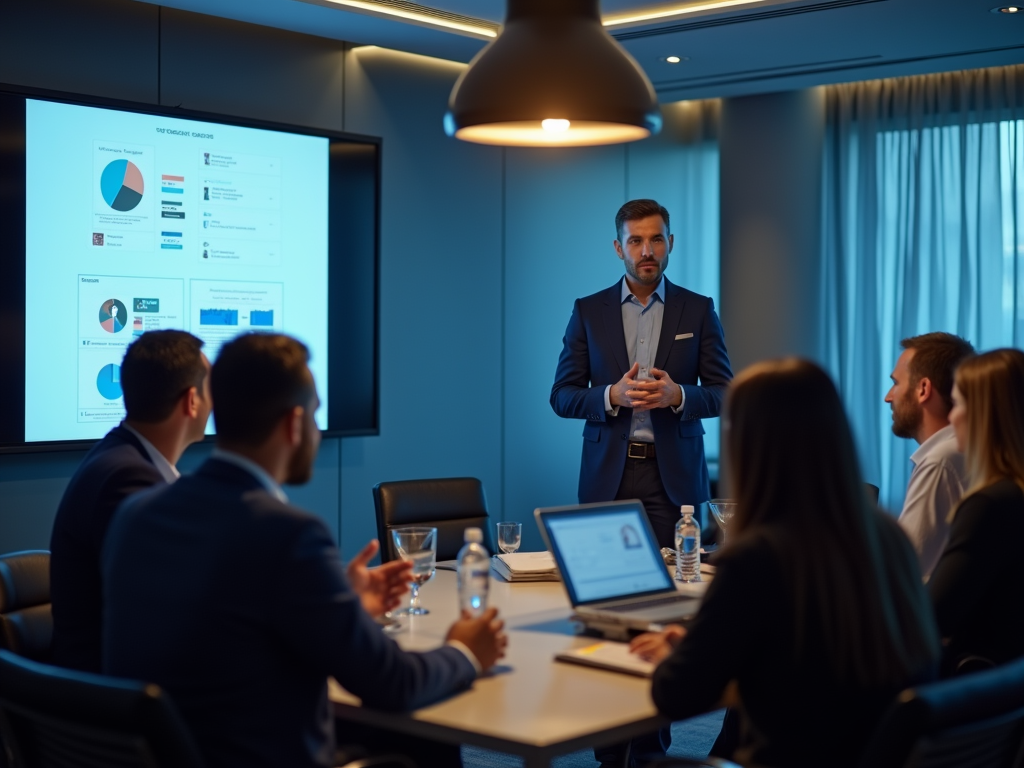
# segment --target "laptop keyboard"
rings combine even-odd
[[[617,606],[607,607],[602,607],[602,610],[610,612],[629,612],[647,609],[693,599],[693,597],[688,595],[672,595],[660,599],[645,601],[639,603],[625,604]]]

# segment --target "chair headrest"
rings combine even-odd
[[[43,550],[36,550],[11,553],[0,557],[0,613],[6,613],[27,607],[50,602],[50,577],[49,572],[50,552]]]

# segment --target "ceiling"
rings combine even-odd
[[[663,103],[684,99],[745,95],[865,79],[1024,63],[1024,11],[1011,15],[991,12],[1000,0],[761,0],[748,4],[700,11],[650,22],[615,27],[608,29],[646,70]],[[484,38],[360,12],[320,0],[137,0],[174,8],[367,45],[375,45],[467,63],[487,43]],[[503,21],[505,0],[421,0],[430,9],[496,23]],[[684,4],[654,0],[602,0],[601,11],[606,19],[632,11],[676,8]],[[684,60],[672,65],[663,59],[677,55]]]

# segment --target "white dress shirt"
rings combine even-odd
[[[929,579],[947,543],[949,534],[948,516],[956,508],[967,485],[964,457],[958,450],[953,426],[946,426],[927,439],[910,457],[914,465],[908,485],[904,504],[899,522],[917,551],[924,581]]]
[[[172,463],[149,441],[140,433],[125,422],[121,422],[121,426],[135,436],[141,443],[146,452],[166,483],[170,484],[176,481],[180,477],[180,473]]]

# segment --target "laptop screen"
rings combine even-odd
[[[675,589],[641,504],[637,501],[630,501],[538,510],[538,517],[546,531],[553,554],[562,573],[571,601],[575,605]]]

